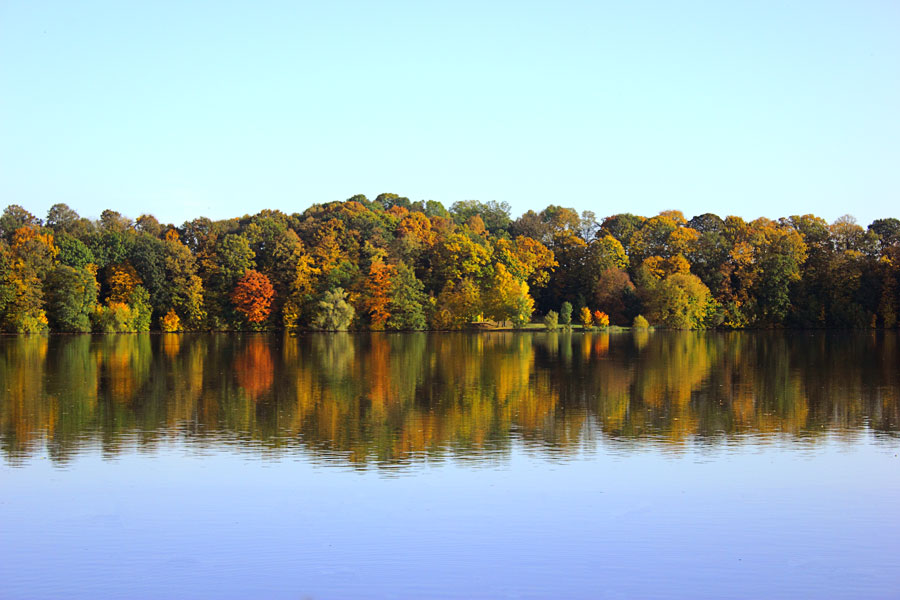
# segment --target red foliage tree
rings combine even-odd
[[[232,301],[237,311],[244,315],[250,323],[260,323],[268,317],[274,296],[274,289],[268,277],[254,269],[249,269],[237,282],[231,296]]]

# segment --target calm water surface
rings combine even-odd
[[[900,598],[900,340],[895,333],[642,333],[321,335],[296,338],[258,335],[144,335],[0,338],[0,598],[798,598]]]

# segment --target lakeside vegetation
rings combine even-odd
[[[478,323],[524,327],[535,321],[554,328],[648,325],[682,329],[800,327],[866,328],[897,327],[900,267],[900,219],[878,219],[864,229],[848,215],[830,224],[813,214],[747,222],[740,217],[705,214],[688,219],[679,211],[666,211],[650,218],[622,212],[605,218],[554,205],[513,219],[507,203],[468,201],[454,203],[449,210],[435,200],[414,202],[394,194],[383,194],[372,200],[357,195],[346,201],[312,205],[301,214],[267,210],[220,222],[201,217],[174,227],[145,214],[134,220],[108,209],[94,222],[57,203],[42,220],[18,205],[9,205],[0,217],[0,330],[12,333],[249,330],[384,330],[463,329]]]

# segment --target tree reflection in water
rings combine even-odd
[[[0,444],[8,462],[15,464],[43,450],[57,463],[96,447],[111,456],[134,446],[149,450],[162,441],[173,439],[208,449],[222,444],[261,453],[300,452],[314,459],[357,465],[390,465],[450,456],[483,459],[506,453],[516,444],[561,456],[586,449],[599,440],[679,447],[692,441],[737,443],[774,434],[813,439],[823,435],[851,439],[865,429],[894,436],[898,427],[899,364],[897,333],[672,332],[579,333],[330,334],[289,337],[261,335],[195,335],[37,336],[0,338]]]

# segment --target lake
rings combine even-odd
[[[896,332],[625,332],[610,333],[497,333],[277,335],[157,335],[0,337],[0,598],[896,598],[900,592],[900,339]]]

